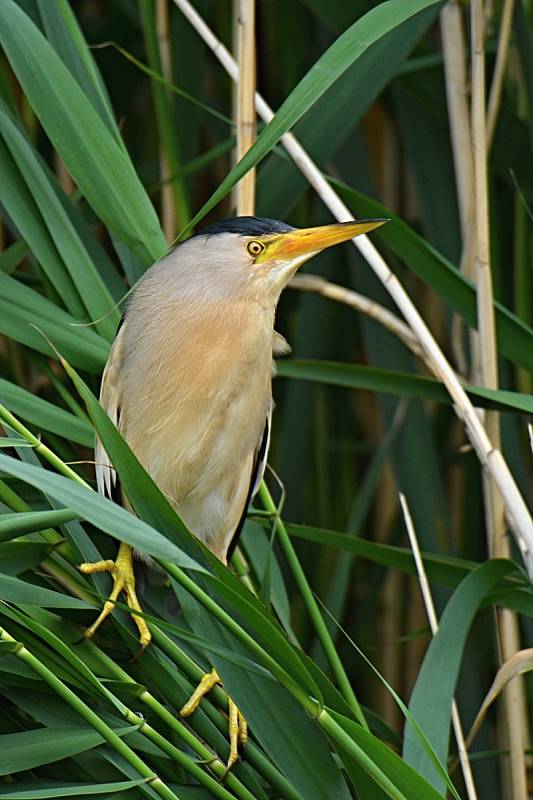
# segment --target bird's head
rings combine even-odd
[[[303,263],[327,248],[373,230],[384,223],[387,219],[365,219],[302,229],[294,228],[280,221],[256,217],[242,216],[220,221],[203,229],[176,250],[193,262],[189,275],[203,285],[203,293],[209,293],[208,283],[212,292],[234,297],[242,293],[275,304],[281,292],[296,271]]]

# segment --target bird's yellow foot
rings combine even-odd
[[[227,764],[227,770],[229,770],[237,760],[239,755],[238,749],[239,745],[244,746],[248,739],[248,728],[246,720],[232,699],[228,697],[228,712],[229,722],[228,726],[230,743],[230,752]],[[192,695],[180,711],[180,715],[184,717],[190,716],[198,706],[203,696],[207,694],[216,684],[221,682],[217,670],[213,669],[210,673],[204,675]]]
[[[102,572],[109,572],[113,579],[113,589],[98,618],[84,633],[84,638],[90,638],[113,609],[121,591],[125,594],[128,607],[133,611],[132,617],[139,630],[141,644],[143,648],[149,644],[152,637],[145,620],[133,612],[142,611],[135,590],[135,578],[133,568],[133,560],[132,547],[121,542],[116,560],[107,560],[94,563],[85,563],[80,565],[79,570],[86,574]]]

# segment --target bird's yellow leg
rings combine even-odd
[[[228,713],[229,721],[228,725],[230,744],[230,752],[227,764],[228,771],[238,759],[238,750],[239,744],[244,746],[248,739],[248,733],[247,722],[232,699],[228,697]],[[201,700],[216,684],[221,682],[217,671],[213,668],[211,672],[204,675],[192,695],[180,711],[180,715],[184,717],[191,715],[198,706]]]
[[[229,770],[237,760],[239,755],[238,750],[239,744],[243,746],[247,743],[248,737],[248,728],[246,720],[232,699],[228,697],[229,734],[230,742],[230,752],[227,764],[227,770]]]
[[[202,697],[206,695],[216,684],[221,682],[217,671],[213,668],[211,672],[204,675],[189,699],[184,705],[180,711],[180,715],[184,717],[190,716],[198,706]]]
[[[108,560],[92,563],[85,563],[80,565],[80,571],[86,574],[102,572],[109,572],[113,580],[113,589],[98,618],[84,633],[85,638],[90,638],[109,615],[113,609],[121,591],[125,593],[128,607],[134,612],[142,610],[136,594],[132,547],[121,542],[116,560]],[[132,617],[139,630],[141,646],[146,647],[150,642],[152,637],[147,625],[143,618],[133,613]]]

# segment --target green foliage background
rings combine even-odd
[[[293,345],[293,354],[278,365],[271,463],[285,490],[279,518],[280,487],[272,475],[250,513],[232,575],[190,536],[95,402],[100,374],[121,315],[120,300],[168,246],[161,229],[161,148],[171,171],[176,235],[201,218],[216,219],[233,214],[229,190],[241,172],[258,162],[257,213],[305,226],[331,221],[327,212],[278,141],[291,128],[356,216],[392,217],[373,237],[453,362],[452,317],[476,327],[476,291],[458,270],[462,247],[437,16],[443,4],[434,0],[258,2],[258,89],[279,112],[243,163],[229,175],[234,136],[231,81],[175,6],[169,2],[173,82],[163,84],[154,0],[2,0],[0,8],[0,187],[0,419],[6,437],[0,441],[0,797],[213,798],[430,798],[465,795],[459,771],[451,768],[450,713],[454,693],[467,730],[492,680],[498,659],[491,604],[519,611],[525,647],[532,637],[533,593],[519,562],[487,561],[481,474],[442,385],[428,376],[403,343],[373,320],[312,294],[287,290],[279,306],[277,327]],[[525,422],[533,410],[532,174],[533,42],[531,1],[517,0],[503,98],[489,163],[492,253],[502,390],[468,389],[475,404],[502,411],[503,452],[526,498],[531,501],[531,455]],[[158,558],[170,576],[164,585],[152,574],[138,574],[155,643],[139,656],[134,627],[122,607],[90,643],[78,641],[109,591],[107,576],[84,577],[75,569],[80,562],[114,557],[116,540],[129,542]],[[213,662],[251,725],[252,740],[238,766],[226,776],[225,692],[219,688],[185,726],[177,713],[198,678]],[[383,288],[354,248],[347,246],[323,254],[305,268],[395,309]],[[480,798],[500,798],[506,787],[505,753],[491,720],[474,743],[473,769]],[[398,501],[398,490],[407,496],[442,624],[431,643]],[[113,458],[139,519],[96,495],[91,464],[95,427]],[[196,7],[231,50],[232,4],[202,0]],[[499,33],[500,3],[495,2],[487,44],[489,79]]]

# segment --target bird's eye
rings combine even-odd
[[[247,244],[247,249],[248,253],[254,257],[256,257],[264,251],[265,247],[261,242],[257,241],[252,241]]]

